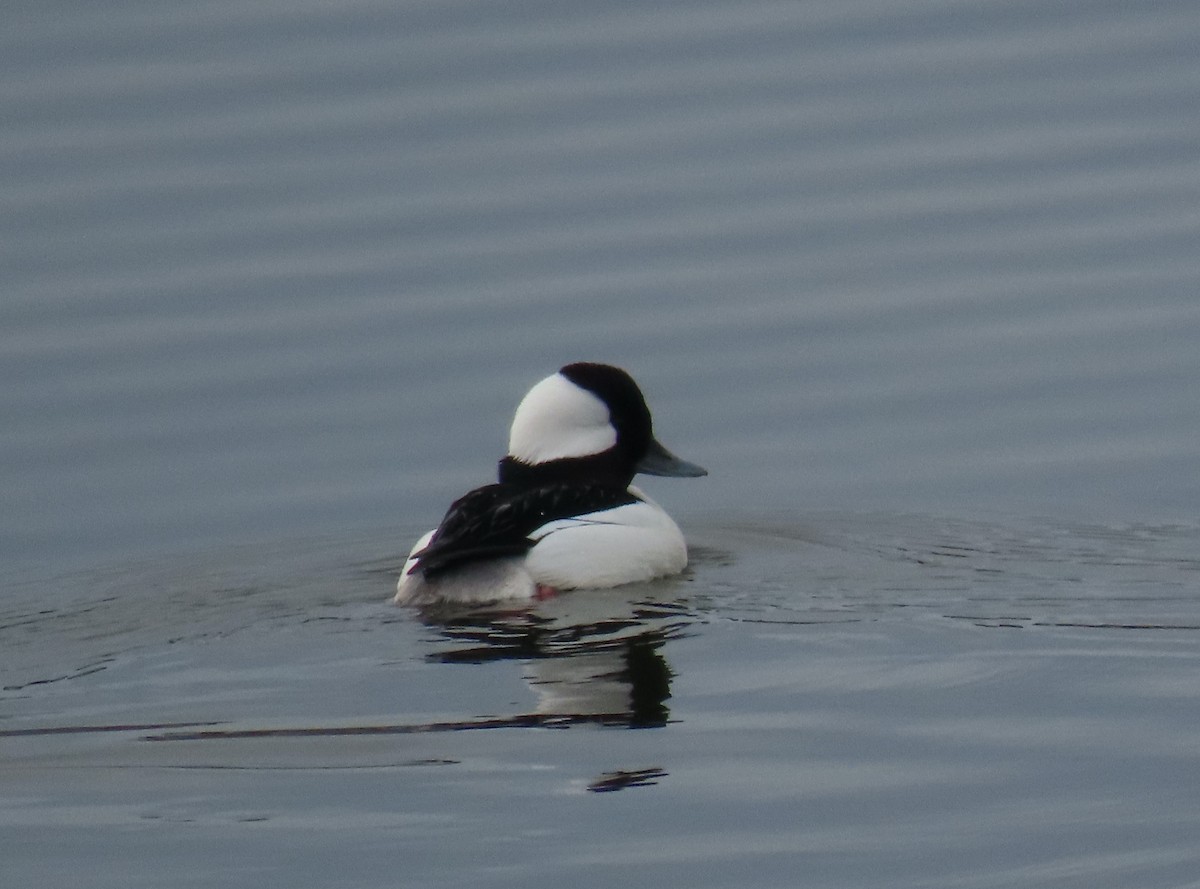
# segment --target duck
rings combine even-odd
[[[674,455],[655,438],[651,415],[640,387],[624,369],[603,363],[578,362],[569,364],[534,385],[519,403],[511,423],[507,453],[499,462],[496,482],[474,489],[452,503],[437,527],[418,538],[401,570],[394,601],[402,605],[538,600],[567,590],[608,588],[678,574],[686,568],[688,557],[684,534],[665,510],[632,483],[634,476],[702,477],[708,470]]]

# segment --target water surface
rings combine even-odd
[[[675,883],[699,886],[1197,886],[1197,535],[1200,349],[1198,14],[1193,3],[777,2],[632,4],[423,2],[94,4],[58,0],[9,6],[0,45],[0,781],[4,884],[123,886],[348,883],[360,886]],[[583,358],[623,364],[644,384],[664,443],[712,471],[707,479],[646,485],[685,527],[695,553],[685,577],[506,613],[411,613],[386,604],[403,553],[458,494],[491,478],[519,395],[556,366]]]

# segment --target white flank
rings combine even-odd
[[[526,558],[526,568],[536,582],[559,589],[604,588],[679,573],[687,564],[686,544],[682,533],[673,520],[656,504],[651,501],[635,503],[596,513],[554,521],[542,527],[532,535],[538,541]]]

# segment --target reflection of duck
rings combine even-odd
[[[671,671],[659,651],[665,640],[651,633],[625,640],[621,648],[564,657],[534,659],[525,663],[524,676],[538,696],[537,712],[548,715],[569,714],[574,717],[601,717],[634,727],[650,727],[666,725],[669,711],[666,702],[670,695]]]
[[[651,416],[639,387],[625,371],[606,365],[576,362],[534,385],[518,407],[511,428],[508,455],[500,462],[498,483],[478,488],[453,503],[438,528],[421,537],[409,555],[397,586],[396,601],[405,605],[440,601],[471,602],[532,599],[549,590],[611,587],[680,572],[687,564],[684,536],[669,515],[630,483],[635,474],[700,477],[707,471],[672,455],[653,436]]]
[[[432,656],[439,661],[463,663],[513,659],[521,661],[523,677],[537,697],[536,721],[543,724],[590,722],[633,727],[652,727],[667,724],[672,673],[661,651],[667,640],[683,635],[695,618],[681,603],[644,600],[645,588],[597,592],[596,596],[559,598],[518,611],[473,611],[443,608],[423,609],[424,620],[455,645]]]

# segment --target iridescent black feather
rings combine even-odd
[[[587,514],[635,502],[639,499],[625,487],[599,483],[556,483],[529,488],[517,484],[499,483],[477,488],[455,501],[448,510],[427,546],[416,554],[416,568],[429,578],[462,563],[481,559],[524,554],[536,543],[528,536],[549,521]]]

